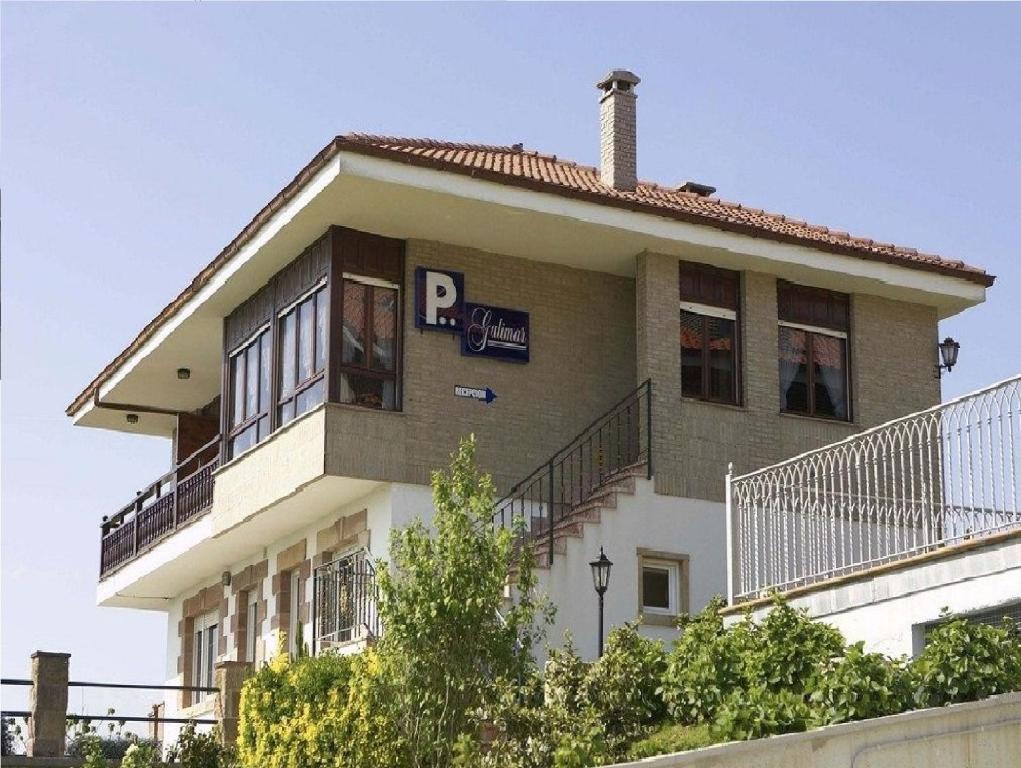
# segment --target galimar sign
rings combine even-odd
[[[460,272],[419,267],[415,271],[415,326],[421,329],[442,331],[461,334],[461,354],[524,363],[528,363],[530,347],[529,314],[523,311],[464,301],[464,275]]]

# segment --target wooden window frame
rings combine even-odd
[[[850,340],[851,320],[851,298],[849,294],[778,280],[777,291],[778,326],[799,330],[805,333],[807,409],[803,411],[785,409],[781,401],[780,413],[840,423],[852,423],[854,414],[852,390],[852,353]],[[846,415],[842,417],[817,412],[815,399],[815,340],[818,335],[842,339],[844,351],[843,359],[846,406]],[[799,299],[826,303],[829,322],[824,325],[804,321],[809,313],[807,309],[800,316],[797,306]]]
[[[276,336],[274,340],[276,361],[274,379],[276,391],[275,413],[271,429],[276,429],[292,421],[302,414],[296,414],[297,399],[300,395],[321,381],[323,382],[323,403],[328,399],[326,376],[329,369],[329,356],[330,350],[329,329],[332,319],[328,279],[324,277],[308,290],[277,313],[275,318]],[[305,380],[298,382],[300,355],[300,309],[303,304],[312,299],[312,331],[310,335],[311,348],[310,353],[314,367],[316,356],[316,346],[317,342],[316,325],[320,300],[326,304],[326,324],[323,357],[323,368]],[[282,385],[283,367],[283,340],[284,318],[293,313],[295,317],[294,334],[294,365],[295,387],[284,396]],[[282,414],[283,408],[292,401],[295,405],[295,415],[284,421]]]
[[[267,410],[262,410],[262,402],[258,403],[256,413],[236,425],[231,425],[234,416],[236,391],[234,368],[234,359],[242,355],[247,356],[248,349],[257,345],[259,349],[258,371],[262,372],[262,346],[261,341],[264,334],[272,332],[272,323],[265,323],[227,356],[227,377],[228,386],[227,419],[228,427],[226,439],[228,455],[231,458],[252,449],[272,433],[274,428],[272,416],[273,384],[273,360],[275,356],[272,336],[270,340],[270,377]],[[239,454],[235,454],[233,448],[234,439],[254,424],[258,433],[257,423],[263,418],[269,416],[270,424],[266,435],[260,437],[257,433],[255,442]],[[242,390],[247,398],[247,386],[248,368],[247,361],[243,367],[244,383]],[[256,397],[261,399],[261,388],[258,388]]]
[[[403,316],[403,299],[401,285],[390,280],[346,272],[342,273],[339,294],[341,298],[338,322],[342,328],[345,318],[345,295],[344,286],[349,282],[358,283],[369,288],[381,288],[394,291],[396,295],[394,325],[394,363],[393,370],[387,371],[371,367],[371,352],[375,336],[373,291],[365,290],[364,307],[365,345],[365,367],[343,362],[345,341],[343,332],[337,333],[341,337],[336,368],[338,379],[347,374],[385,381],[392,381],[394,385],[394,407],[377,409],[355,403],[345,403],[339,400],[342,404],[387,412],[397,412],[401,411],[402,395],[402,370],[403,348],[402,338]]]
[[[716,404],[738,406],[743,404],[742,386],[741,321],[740,303],[741,289],[741,273],[695,262],[681,261],[679,265],[679,317],[685,312],[699,317],[701,321],[702,356],[701,369],[701,393],[697,395],[683,394],[683,398]],[[733,367],[731,379],[732,398],[712,397],[710,385],[710,351],[708,341],[708,317],[733,321]],[[694,282],[697,290],[685,291],[685,283]]]

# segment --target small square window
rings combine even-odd
[[[679,610],[678,604],[679,580],[679,564],[675,562],[654,560],[644,560],[642,565],[641,582],[641,600],[643,613],[654,613],[666,615],[676,615]]]

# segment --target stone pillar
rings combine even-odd
[[[219,722],[222,743],[226,746],[231,746],[235,744],[238,733],[238,725],[240,710],[240,695],[243,684],[252,666],[246,662],[230,661],[217,662],[215,669],[216,686],[219,690],[215,706],[216,717]]]
[[[29,737],[26,746],[27,755],[33,757],[64,757],[68,694],[69,664],[70,654],[36,651],[31,658],[31,673],[32,685],[30,702]]]

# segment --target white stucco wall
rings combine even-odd
[[[605,624],[607,636],[611,627],[637,619],[639,608],[639,548],[689,556],[689,610],[698,611],[716,594],[724,594],[726,589],[725,504],[661,495],[653,492],[653,481],[636,477],[634,495],[618,494],[616,509],[602,510],[599,524],[585,524],[583,538],[568,538],[566,555],[556,554],[551,570],[538,570],[540,588],[546,590],[557,607],[556,621],[548,635],[550,646],[561,646],[565,630],[570,630],[576,647],[583,658],[592,659],[597,655],[598,605],[589,563],[598,556],[600,546],[614,564],[605,601]],[[676,629],[644,625],[641,631],[646,635],[663,639],[667,643],[676,637]]]
[[[829,588],[823,588],[791,599],[792,605],[807,609],[810,615],[838,627],[850,642],[864,641],[866,649],[894,656],[912,655],[921,650],[922,626],[937,619],[945,606],[954,614],[965,614],[992,608],[1021,599],[1021,538],[1016,537],[999,543],[959,552],[955,555],[934,559]],[[755,612],[760,616],[766,608]]]

